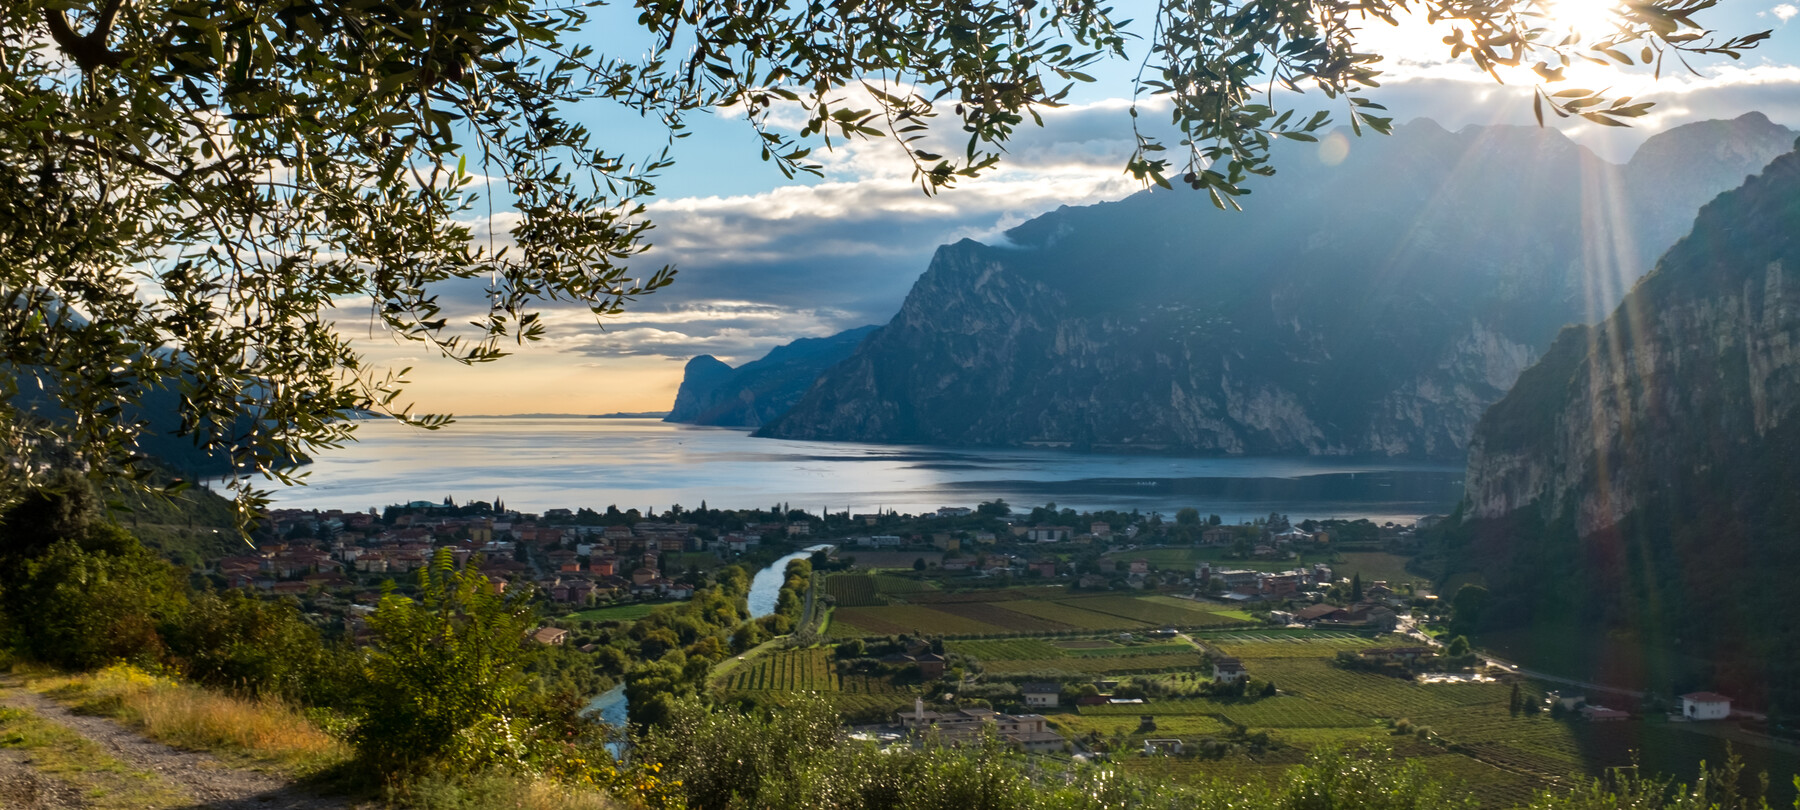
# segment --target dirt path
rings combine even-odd
[[[277,776],[229,767],[210,754],[178,750],[150,740],[106,718],[77,715],[56,703],[20,688],[0,688],[0,704],[30,711],[42,720],[69,729],[99,746],[102,750],[133,768],[153,773],[193,802],[182,810],[351,810],[347,801],[316,796]],[[0,761],[0,805],[47,810],[88,807],[79,790],[64,781],[30,770],[28,752],[4,751]]]

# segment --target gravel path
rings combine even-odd
[[[130,766],[154,773],[194,802],[183,810],[349,810],[349,803],[314,795],[276,776],[229,767],[209,754],[178,750],[150,740],[108,719],[74,714],[57,703],[22,689],[12,688],[0,695],[0,703],[31,711],[45,721],[66,727],[98,745],[101,749]],[[10,763],[0,760],[0,806],[48,810],[85,807],[79,792],[67,784],[35,772],[13,755]],[[9,756],[24,752],[6,751]]]

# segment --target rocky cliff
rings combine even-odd
[[[941,248],[895,318],[758,435],[792,438],[975,445],[1058,445],[1092,449],[1461,457],[1477,419],[1549,345],[1563,324],[1598,319],[1681,231],[1699,206],[1784,150],[1795,134],[1754,113],[1734,121],[1685,126],[1653,137],[1626,166],[1607,163],[1553,130],[1497,126],[1450,133],[1427,120],[1407,124],[1390,137],[1351,140],[1348,159],[1332,162],[1311,146],[1286,148],[1280,176],[1257,183],[1243,213],[1216,212],[1202,195],[1156,190],[1114,203],[1058,210],[1012,230],[1003,246],[966,241]]]
[[[845,359],[876,326],[865,326],[824,338],[804,338],[776,348],[762,358],[734,368],[707,354],[689,360],[675,402],[664,421],[727,427],[759,427],[789,409],[824,371]]]
[[[1551,348],[1481,420],[1470,447],[1463,525],[1451,534],[1449,570],[1484,577],[1500,598],[1496,626],[1575,625],[1592,659],[1559,662],[1613,680],[1658,689],[1720,688],[1759,704],[1800,708],[1800,661],[1791,653],[1800,636],[1793,623],[1777,620],[1800,571],[1800,546],[1791,539],[1800,516],[1800,246],[1800,154],[1787,154],[1739,187],[1704,206],[1692,228],[1603,323],[1564,330]]]

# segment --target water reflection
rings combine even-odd
[[[277,506],[361,509],[420,499],[503,499],[511,507],[535,511],[556,507],[665,509],[672,505],[748,508],[785,504],[794,509],[869,512],[879,508],[915,512],[1001,497],[1018,506],[1054,501],[1061,507],[1138,509],[1168,513],[1188,505],[1235,521],[1274,511],[1297,516],[1405,519],[1450,509],[1461,494],[1461,465],[1387,460],[1289,457],[1183,457],[1079,453],[1047,449],[963,449],[751,439],[744,431],[665,424],[657,420],[556,418],[528,419],[469,418],[435,432],[414,430],[387,420],[366,422],[358,429],[359,442],[321,454],[309,468],[311,486],[275,489]]]

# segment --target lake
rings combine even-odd
[[[1462,465],[1377,459],[1282,457],[1187,457],[1088,453],[1051,449],[952,448],[754,439],[746,431],[670,424],[652,419],[556,418],[466,418],[437,431],[416,430],[386,419],[361,422],[356,443],[320,453],[305,469],[310,486],[272,487],[276,507],[365,509],[416,500],[504,500],[508,507],[532,512],[558,507],[666,509],[673,504],[719,508],[768,508],[779,503],[798,510],[864,513],[881,509],[915,513],[1001,498],[1018,508],[1054,503],[1065,508],[1159,511],[1167,515],[1187,505],[1234,522],[1277,512],[1299,519],[1337,517],[1405,521],[1450,510],[1461,496]]]

